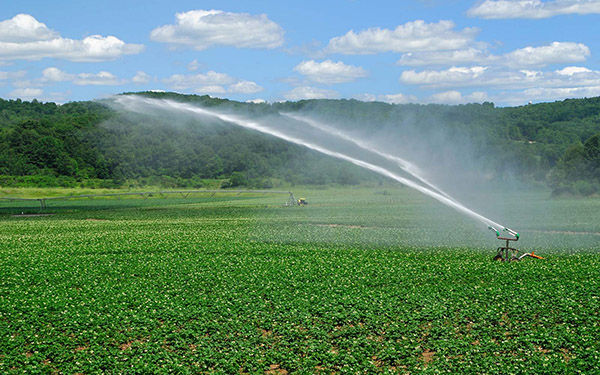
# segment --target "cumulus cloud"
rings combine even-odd
[[[489,100],[488,95],[484,92],[474,92],[468,95],[464,95],[460,92],[455,90],[448,91],[437,93],[430,96],[426,101],[430,103],[445,104],[449,104],[454,105],[458,104],[475,103],[481,103]]]
[[[421,20],[417,20],[397,26],[395,30],[376,28],[371,28],[359,32],[349,31],[345,35],[332,38],[324,51],[328,53],[355,54],[372,54],[386,52],[442,51],[447,50],[455,50],[465,48],[472,44],[475,37],[478,32],[477,28],[466,28],[460,31],[454,30],[455,24],[451,21],[440,21],[436,23],[427,23]]]
[[[71,74],[54,67],[48,67],[42,71],[42,76],[34,80],[18,81],[13,82],[13,85],[20,87],[38,87],[45,86],[60,82],[71,82],[77,85],[83,86],[88,85],[120,85],[128,82],[125,80],[121,79],[109,72],[105,71],[101,71],[97,73],[87,73]]]
[[[353,96],[354,99],[366,102],[372,102],[377,100],[377,96],[373,94],[369,93],[361,93],[363,94],[358,94]]]
[[[42,81],[47,82],[58,82],[69,81],[74,79],[75,75],[67,73],[55,67],[50,67],[42,70]]]
[[[534,88],[523,91],[523,98],[531,101],[538,100],[556,100],[579,97],[593,97],[600,96],[600,84],[595,86],[575,87],[553,88]]]
[[[113,74],[109,72],[105,71],[101,71],[97,73],[79,73],[73,81],[74,84],[79,85],[119,85],[125,83],[125,81],[120,79]]]
[[[267,102],[267,101],[261,98],[254,98],[256,99],[247,100],[246,103],[262,104]]]
[[[339,93],[337,91],[319,88],[307,86],[301,86],[293,89],[285,93],[284,96],[287,100],[291,100],[314,99],[322,99],[335,98],[339,97]]]
[[[453,90],[436,93],[426,98],[421,99],[413,95],[400,93],[394,94],[382,94],[378,95],[370,94],[362,94],[355,97],[356,99],[369,102],[376,101],[392,104],[426,103],[449,104],[481,103],[490,100],[487,93],[478,91],[465,95],[458,91],[454,90]]]
[[[80,40],[64,38],[30,15],[26,14],[19,14],[11,19],[0,22],[0,60],[37,60],[45,58],[56,58],[79,62],[94,62],[112,60],[128,54],[137,54],[143,50],[143,45],[126,43],[114,36],[92,35]]]
[[[392,104],[401,104],[414,103],[418,102],[418,100],[416,96],[399,93],[395,94],[389,94],[379,95],[377,100]]]
[[[377,95],[369,93],[362,93],[364,94],[355,95],[354,98],[361,101],[367,102],[371,102],[376,101],[383,102],[391,104],[398,104],[417,103],[420,101],[416,96],[407,94],[400,93],[392,94],[383,94]]]
[[[227,91],[224,86],[216,85],[207,85],[205,86],[201,86],[195,89],[194,90],[195,93],[202,94],[219,94],[226,93]]]
[[[478,49],[470,48],[462,50],[413,53],[404,54],[397,62],[399,65],[410,66],[435,66],[469,64],[479,64],[498,65],[516,67],[521,67],[542,66],[559,63],[573,63],[585,61],[590,54],[590,49],[585,45],[580,43],[566,42],[554,42],[550,44],[536,47],[530,46],[515,50],[502,55],[494,55]]]
[[[138,71],[134,77],[132,78],[132,82],[138,84],[145,84],[149,82],[151,78],[148,74],[142,71]]]
[[[180,90],[192,89],[197,93],[232,93],[247,94],[259,92],[263,90],[261,86],[254,82],[246,80],[237,79],[226,74],[213,71],[209,71],[205,73],[191,74],[187,75],[181,74],[175,74],[163,80],[163,82],[173,89]]]
[[[493,102],[502,103],[505,105],[522,105],[531,102],[562,100],[570,98],[593,97],[600,96],[600,84],[598,85],[579,87],[559,87],[551,88],[543,87],[531,88],[519,91],[513,91],[503,92],[495,95]]]
[[[359,78],[366,77],[367,75],[367,71],[361,67],[357,66],[347,65],[340,61],[334,62],[330,60],[326,60],[322,62],[317,62],[313,60],[309,60],[307,61],[303,61],[294,68],[295,71],[307,77],[310,81],[327,84],[333,84],[353,81]]]
[[[524,69],[520,70],[485,69],[484,67],[454,67],[446,70],[404,71],[400,77],[400,81],[407,84],[418,85],[425,88],[487,87],[515,90],[520,89],[559,88],[594,87],[600,86],[600,71],[595,71],[584,67],[570,66],[559,70],[551,71],[528,70]]]
[[[233,13],[216,10],[194,10],[176,14],[176,25],[165,25],[152,30],[150,37],[152,41],[167,43],[173,46],[184,46],[193,48],[197,50],[203,50],[212,46],[221,45],[245,48],[265,48],[270,49],[282,46],[284,31],[278,24],[268,19],[267,15],[253,15],[245,13]]]
[[[5,42],[22,43],[56,39],[60,37],[58,33],[50,29],[45,24],[38,22],[33,16],[26,14],[19,14],[11,19],[0,22],[0,42]]]
[[[446,51],[420,52],[411,52],[403,54],[397,62],[398,65],[409,66],[430,66],[449,65],[469,63],[481,63],[489,60],[489,55],[484,51],[474,48],[469,48],[460,50]]]
[[[537,47],[527,47],[515,50],[501,57],[504,65],[520,67],[525,66],[541,66],[558,63],[572,63],[585,61],[590,54],[589,48],[585,45],[580,43],[564,42],[554,42],[548,45]]]
[[[413,70],[409,70],[402,72],[400,79],[402,83],[431,86],[445,86],[455,84],[468,84],[477,80],[487,69],[487,67],[479,66],[475,66],[473,67],[454,67],[444,70],[428,70],[417,72]]]
[[[557,70],[556,73],[560,75],[572,76],[576,74],[583,73],[592,73],[592,70],[589,69],[584,67],[570,66],[564,68],[560,70]]]
[[[229,86],[228,91],[228,92],[235,93],[247,94],[256,93],[262,91],[263,89],[262,87],[254,82],[250,81],[239,81]]]
[[[193,90],[197,93],[207,94],[211,93],[218,94],[228,93],[239,94],[250,94],[259,92],[263,90],[261,86],[251,81],[240,81],[229,85],[226,87],[219,85],[212,85],[202,86]]]
[[[15,98],[19,98],[23,100],[31,100],[35,98],[40,98],[43,94],[43,90],[38,88],[18,88],[9,93],[9,97]]]
[[[555,0],[551,1],[531,0],[486,0],[468,10],[467,14],[472,17],[477,17],[489,19],[528,18],[536,19],[553,17],[553,16],[569,14],[578,14],[582,15],[589,14],[600,14],[600,0]]]
[[[22,100],[29,101],[36,99],[40,101],[47,102],[54,102],[60,104],[66,102],[71,93],[70,91],[62,92],[55,92],[45,93],[43,89],[39,88],[29,87],[20,87],[15,89],[8,94],[8,97],[16,99],[18,98]]]
[[[184,75],[186,74],[175,74],[163,80],[163,82],[173,89],[180,90],[209,86],[218,86],[234,83],[234,78],[224,73],[220,73],[213,71],[209,71],[205,73]]]

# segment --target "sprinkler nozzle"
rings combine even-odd
[[[512,235],[517,239],[519,239],[519,233],[515,231],[505,227],[504,229],[503,227],[503,231],[505,231]]]
[[[500,232],[495,228],[491,226],[488,226],[488,229],[494,232],[495,232],[496,236],[498,237],[500,236]]]

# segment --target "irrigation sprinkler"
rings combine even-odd
[[[526,257],[530,257],[538,259],[543,259],[541,256],[535,255],[533,251],[530,253],[524,253],[520,255],[521,251],[515,248],[510,246],[510,241],[514,242],[518,241],[520,237],[519,233],[508,228],[503,228],[502,231],[507,233],[507,235],[503,237],[500,231],[493,227],[489,225],[488,229],[492,230],[496,235],[497,239],[502,241],[506,241],[505,246],[498,247],[496,256],[492,259],[500,261],[519,261]]]

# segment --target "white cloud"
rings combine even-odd
[[[493,102],[502,103],[505,105],[523,105],[532,102],[536,102],[562,100],[570,98],[593,97],[600,96],[600,85],[594,85],[596,86],[574,87],[542,88],[532,88],[521,91],[515,91],[503,92],[495,96]]]
[[[449,91],[438,93],[431,95],[429,100],[434,103],[447,104],[455,104],[459,103],[463,101],[462,95],[460,92],[453,90]]]
[[[163,80],[164,83],[177,90],[183,90],[191,88],[209,86],[218,86],[230,84],[234,82],[234,78],[224,73],[220,73],[213,71],[209,71],[203,74],[202,73],[189,75],[177,74],[173,75],[168,78]]]
[[[400,79],[402,83],[417,85],[426,88],[442,88],[475,87],[488,88],[493,87],[508,90],[520,90],[527,89],[536,90],[556,88],[565,91],[584,92],[586,87],[593,88],[600,86],[600,71],[595,71],[584,67],[570,66],[559,70],[551,71],[528,70],[482,69],[484,67],[464,68],[455,67],[445,70],[426,70],[421,72],[411,71],[404,71]],[[551,92],[547,90],[543,92]]]
[[[368,93],[364,93],[362,94],[354,95],[353,97],[354,99],[366,102],[372,102],[377,100],[377,96],[373,94]]]
[[[30,42],[55,39],[60,37],[58,33],[50,29],[43,23],[38,22],[35,18],[27,14],[18,14],[11,19],[0,22],[0,42],[10,42],[17,43]]]
[[[324,51],[328,53],[355,54],[371,54],[385,52],[403,52],[453,50],[465,48],[472,44],[474,38],[479,30],[475,28],[466,28],[460,31],[454,30],[455,24],[451,21],[440,21],[436,23],[427,23],[421,20],[417,20],[397,26],[395,30],[376,28],[372,28],[358,32],[350,31],[342,36],[332,38]]]
[[[403,54],[397,63],[398,65],[411,66],[426,66],[449,65],[469,63],[480,63],[489,60],[489,55],[483,51],[475,48],[469,48],[460,50],[446,51],[420,52],[412,52]]]
[[[389,94],[379,95],[377,100],[392,104],[403,104],[419,102],[416,96],[412,95],[408,95],[400,93],[396,93],[398,94]]]
[[[194,59],[194,60],[190,62],[187,66],[187,69],[190,71],[195,71],[199,69],[201,64],[196,60],[198,59]]]
[[[0,71],[0,81],[5,80],[13,80],[23,78],[27,73],[28,72],[22,70],[20,71]]]
[[[263,89],[262,87],[254,82],[250,81],[240,81],[233,84],[228,87],[228,92],[235,93],[247,94],[256,93],[262,91]]]
[[[42,75],[42,81],[47,82],[58,82],[69,81],[74,79],[75,75],[66,73],[55,67],[50,67],[43,70]]]
[[[446,70],[426,70],[421,72],[417,72],[413,70],[403,71],[400,78],[401,82],[408,84],[426,85],[435,86],[445,86],[455,84],[463,84],[473,82],[487,70],[487,67],[479,66],[472,67],[453,67]]]
[[[226,74],[213,71],[208,72],[188,75],[176,74],[162,81],[174,90],[183,90],[192,89],[197,93],[228,93],[249,94],[259,92],[263,90],[261,86],[254,82],[246,80],[237,79]]]
[[[503,65],[520,67],[527,66],[541,66],[558,63],[564,63],[583,62],[590,54],[589,48],[585,45],[580,43],[564,42],[554,42],[548,45],[539,47],[527,47],[515,50],[503,56]]]
[[[15,89],[8,94],[8,97],[13,98],[18,98],[22,100],[29,101],[36,99],[40,101],[47,102],[54,102],[60,104],[66,102],[71,93],[70,91],[62,92],[51,92],[47,95],[41,88],[25,87],[21,87]]]
[[[209,85],[205,86],[202,86],[195,89],[194,92],[201,94],[207,94],[211,93],[216,94],[226,93],[227,91],[223,86],[217,85]]]
[[[302,62],[295,67],[294,70],[307,77],[310,81],[327,84],[333,84],[353,81],[359,78],[366,77],[367,75],[367,71],[358,66],[347,65],[340,61],[336,62],[329,60],[318,62],[312,60]]]
[[[564,63],[572,63],[585,61],[590,54],[590,49],[585,45],[580,43],[566,42],[554,42],[544,46],[534,47],[530,46],[515,50],[506,54],[500,55],[494,55],[484,51],[474,48],[470,48],[462,50],[409,53],[403,55],[397,62],[399,65],[410,66],[436,66],[466,64],[482,64],[517,67],[543,66],[551,64]]]
[[[523,91],[524,97],[531,101],[536,100],[556,100],[580,97],[593,97],[600,96],[600,84],[595,86],[577,87],[551,88],[534,88]]]
[[[71,94],[71,90],[69,90],[65,92],[51,92],[48,94],[43,95],[40,100],[44,101],[45,102],[54,102],[57,104],[63,104],[67,101]]]
[[[119,85],[127,82],[120,79],[111,73],[106,71],[101,71],[98,73],[79,73],[73,81],[74,84],[79,85]]]
[[[335,98],[339,97],[339,93],[333,90],[323,89],[314,87],[306,86],[300,86],[302,87],[297,87],[285,93],[284,96],[287,100],[293,100],[312,99],[320,99]]]
[[[127,80],[120,79],[112,73],[105,71],[101,71],[97,73],[85,73],[73,74],[65,72],[55,67],[48,67],[42,71],[42,76],[32,80],[16,80],[12,82],[13,86],[21,88],[43,87],[60,82],[71,82],[77,85],[119,85],[127,83]]]
[[[368,94],[363,94],[355,97],[356,99],[364,101],[378,101],[393,104],[426,103],[450,104],[480,103],[490,100],[487,93],[478,91],[465,95],[455,90],[440,92],[423,99],[420,99],[413,95],[400,93],[394,94],[382,94],[378,95]]]
[[[148,74],[142,71],[138,71],[134,77],[132,78],[132,82],[138,84],[145,84],[149,82],[151,78]]]
[[[427,102],[441,104],[450,104],[454,105],[456,104],[477,103],[481,103],[489,100],[488,95],[484,92],[474,92],[465,96],[463,96],[461,92],[454,90],[442,92],[431,95],[427,100]]]
[[[479,17],[489,19],[524,18],[535,18],[533,19],[547,18],[559,15],[572,14],[600,14],[600,0],[555,0],[551,1],[531,0],[486,0],[468,10],[467,14],[472,17]]]
[[[247,100],[246,103],[262,104],[267,102],[265,100],[261,98],[254,98],[256,99]]]
[[[9,93],[9,96],[13,98],[19,98],[23,100],[32,100],[32,99],[41,97],[43,94],[43,90],[38,88],[18,88]]]
[[[570,66],[564,68],[560,70],[557,70],[556,73],[562,75],[573,76],[574,74],[583,73],[591,73],[593,72],[589,69],[584,67]]]
[[[39,22],[32,16],[25,14],[19,14],[11,19],[0,22],[0,60],[38,60],[44,58],[56,58],[79,62],[92,62],[113,60],[127,54],[137,54],[143,50],[143,45],[126,43],[114,36],[91,35],[81,40],[64,38],[54,31],[49,29],[45,24]]]
[[[361,101],[368,102],[378,101],[387,103],[392,104],[397,104],[418,103],[419,99],[413,95],[404,94],[400,93],[392,94],[384,94],[376,95],[368,93],[364,93],[359,95],[355,95],[354,98]]]
[[[265,48],[269,49],[278,47],[283,44],[283,29],[276,23],[268,19],[266,15],[252,15],[245,13],[233,13],[216,10],[194,10],[176,14],[176,24],[162,26],[152,30],[150,37],[153,41],[166,43],[176,46],[185,46],[201,50],[217,45],[222,45],[245,48]]]

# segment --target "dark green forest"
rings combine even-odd
[[[203,187],[218,180],[222,187],[238,186],[269,187],[278,184],[357,184],[363,181],[383,181],[379,177],[347,163],[329,158],[304,148],[274,138],[232,126],[198,125],[198,119],[181,120],[175,127],[167,117],[144,118],[119,113],[101,101],[72,102],[63,105],[0,99],[0,186],[63,186],[116,187],[136,185],[159,185],[167,187]],[[423,144],[429,150],[445,150],[445,152],[424,152],[433,165],[474,170],[485,167],[486,178],[491,182],[514,179],[524,184],[549,186],[557,194],[589,195],[600,193],[600,98],[575,99],[516,107],[497,108],[493,103],[458,105],[399,105],[351,100],[309,100],[269,104],[249,104],[204,96],[145,92],[138,95],[169,99],[238,112],[250,117],[285,112],[307,113],[353,131],[394,134],[400,144]],[[455,157],[448,145],[453,145],[464,157]],[[410,137],[417,137],[424,142],[411,142]]]

